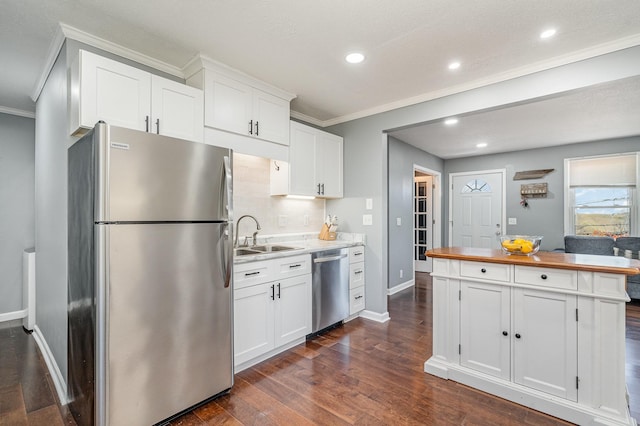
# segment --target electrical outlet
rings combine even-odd
[[[517,218],[510,217],[509,219],[508,217],[508,225],[517,225]]]
[[[372,215],[370,214],[366,214],[362,216],[363,220],[363,225],[367,226],[371,226],[372,224]]]
[[[398,217],[397,216],[396,221],[397,226],[401,226],[402,222],[401,224],[401,219],[402,218]]]

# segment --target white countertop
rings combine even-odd
[[[252,255],[243,255],[234,257],[234,264],[239,264],[256,261],[287,257],[330,249],[334,249],[352,247],[365,245],[363,234],[338,233],[338,238],[332,241],[320,240],[317,238],[317,234],[286,234],[258,237],[257,245],[281,245],[296,248],[292,250],[268,252]],[[251,244],[247,248],[251,249]]]

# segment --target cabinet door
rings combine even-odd
[[[146,130],[146,117],[150,119],[151,77],[149,73],[115,61],[81,50],[80,65],[80,90],[79,123],[81,127],[92,128],[100,119],[109,124],[144,131]]]
[[[265,353],[274,348],[274,325],[273,321],[274,307],[272,282],[234,290],[234,355],[235,366]]]
[[[316,168],[315,153],[316,137],[314,129],[292,121],[291,125],[290,158],[289,193],[296,195],[318,196],[318,182],[316,180]]]
[[[510,374],[510,288],[498,285],[483,284],[461,281],[460,308],[460,363],[464,366],[494,376],[509,380]]]
[[[152,79],[152,126],[150,131],[164,135],[199,142],[203,141],[204,130],[203,115],[204,106],[203,94],[201,90],[154,75]]]
[[[253,112],[252,117],[254,121],[254,131],[253,135],[261,139],[285,145],[289,145],[290,141],[290,132],[289,128],[290,108],[289,102],[276,96],[254,89],[253,94]]]
[[[343,138],[335,135],[329,134],[325,132],[318,132],[316,142],[316,179],[322,186],[322,196],[333,198],[341,198],[343,195]]]
[[[249,135],[250,127],[252,103],[252,87],[221,75],[213,73],[207,73],[205,76],[205,125],[224,130],[244,135]]]
[[[525,289],[514,289],[514,321],[513,325],[514,359],[514,382],[573,401],[577,400],[576,378],[577,374],[577,345],[576,296]]]
[[[312,313],[311,288],[311,274],[289,278],[276,282],[275,335],[275,348],[305,336],[311,332]]]

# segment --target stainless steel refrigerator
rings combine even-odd
[[[70,409],[79,425],[148,425],[158,423],[229,390],[233,384],[232,311],[232,203],[231,150],[98,123],[94,129],[69,148],[68,153],[68,273],[68,393]]]

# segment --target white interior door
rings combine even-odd
[[[504,214],[504,170],[468,173],[450,174],[451,187],[450,206],[450,245],[466,247],[499,248],[499,241],[498,236],[502,234]]]

